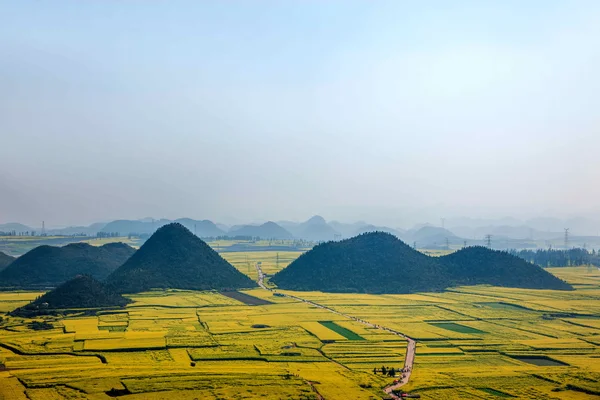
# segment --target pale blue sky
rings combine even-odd
[[[0,1],[0,222],[17,221],[34,224],[43,219],[57,226],[117,218],[188,217],[232,221],[303,219],[319,212],[329,219],[369,221],[399,225],[457,215],[477,216],[598,215],[600,168],[600,1],[213,1]]]

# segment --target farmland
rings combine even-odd
[[[11,399],[94,398],[153,399],[231,399],[317,399],[317,394],[326,399],[379,399],[391,378],[372,373],[375,367],[403,367],[406,342],[394,334],[362,324],[326,310],[257,288],[240,292],[252,297],[218,293],[177,290],[152,291],[129,296],[134,302],[121,309],[45,318],[54,327],[46,330],[33,330],[28,319],[3,316],[0,333],[0,398]],[[278,292],[294,295],[370,322],[397,330],[417,340],[416,359],[410,382],[403,389],[420,393],[423,399],[539,398],[546,399],[577,399],[600,393],[600,272],[594,267],[557,268],[550,271],[575,286],[576,291],[527,290],[481,286],[460,287],[443,292],[404,295],[330,294],[318,292]],[[276,252],[223,253],[240,271],[256,279],[255,263],[260,261],[269,275],[284,267],[300,253],[292,252]],[[0,311],[7,312],[35,298],[41,293],[23,292],[0,292]]]

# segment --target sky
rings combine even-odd
[[[303,220],[315,214],[342,221],[365,220],[397,226],[455,216],[477,217],[600,216],[600,1],[580,1],[320,1],[10,1],[0,0],[0,223],[17,221],[35,226],[45,219],[47,226],[77,225],[118,219],[191,217],[231,223],[271,220]]]

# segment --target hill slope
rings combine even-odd
[[[89,276],[84,275],[80,275],[62,284],[55,289],[43,295],[31,303],[16,310],[11,313],[12,315],[27,316],[37,315],[49,313],[53,310],[62,309],[85,308],[114,307],[123,307],[131,301],[109,290],[103,284]]]
[[[329,292],[388,293],[404,293],[434,291],[439,291],[452,286],[481,284],[525,288],[570,290],[571,286],[542,269],[507,253],[480,247],[467,248],[442,258],[430,257],[416,251],[391,234],[380,232],[362,234],[356,237],[338,242],[329,242],[321,244],[301,256],[270,280],[283,289],[298,290],[315,290]]]
[[[0,271],[2,271],[4,269],[16,259],[16,258],[6,254],[2,252],[0,252]]]
[[[313,216],[308,220],[295,226],[291,226],[287,228],[294,236],[303,239],[313,241],[326,241],[333,240],[339,233],[325,221],[323,217],[319,216]]]
[[[18,233],[25,232],[30,232],[36,230],[28,226],[18,223],[6,223],[4,224],[0,224],[0,232],[10,232],[14,231]]]
[[[288,231],[279,225],[273,222],[269,221],[261,225],[246,225],[238,228],[229,232],[229,236],[244,236],[259,237],[263,239],[293,239],[293,235]]]
[[[376,232],[364,234],[338,242],[327,242],[316,246],[310,251],[302,255],[286,268],[275,275],[271,280],[281,288],[295,290],[316,290],[336,292],[387,293],[406,293],[416,291],[436,291],[445,288],[444,268],[436,260],[416,251],[389,233]]]
[[[216,224],[209,220],[195,220],[187,218],[183,218],[173,221],[181,224],[189,230],[194,233],[199,237],[215,237],[219,236],[226,235],[226,232],[219,228]]]
[[[157,230],[132,257],[108,277],[107,284],[116,291],[120,293],[134,293],[148,290],[154,288],[171,288],[200,290],[249,288],[257,286],[255,282],[237,270],[204,242],[179,223],[173,223],[164,226]]]
[[[108,275],[122,264],[136,251],[132,248],[122,243],[112,243],[97,247],[84,243],[73,243],[62,247],[57,247],[44,245],[35,248],[21,256],[0,272],[0,286],[33,287],[47,287],[56,286],[67,281],[77,275],[89,275],[100,280],[105,279]]]
[[[527,262],[520,258],[503,251],[492,250],[481,246],[468,247],[440,258],[440,262],[446,266],[448,275],[453,282],[458,285],[466,285],[487,284],[498,286],[538,289],[572,290],[571,286],[538,266]]]

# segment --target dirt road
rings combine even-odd
[[[393,399],[401,399],[401,397],[394,394],[393,391],[396,391],[409,382],[413,367],[416,348],[416,341],[400,332],[377,324],[374,324],[353,316],[339,312],[326,306],[295,296],[283,293],[280,294],[286,297],[306,303],[344,317],[358,322],[370,327],[383,330],[399,336],[407,341],[407,348],[405,358],[403,375],[398,383],[388,385],[384,388],[384,392]],[[264,282],[265,276],[261,268],[259,262],[255,264],[258,276],[258,285],[262,288],[269,291],[274,292],[274,290],[266,286]]]

